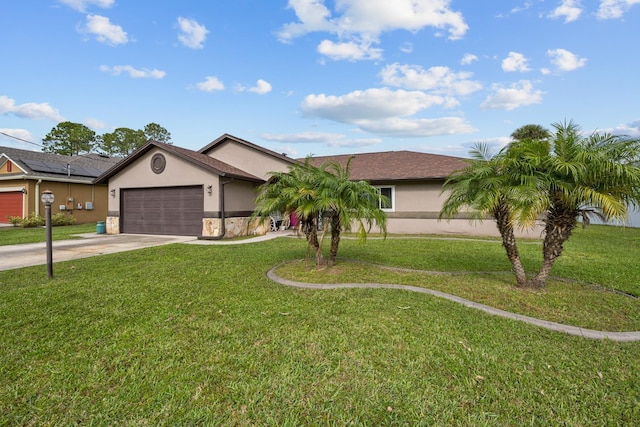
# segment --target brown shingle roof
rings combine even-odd
[[[353,157],[350,165],[351,179],[356,180],[364,180],[372,182],[406,180],[444,179],[452,172],[468,166],[468,160],[456,157],[408,151],[391,151],[387,152],[365,153],[351,155],[321,156],[311,158],[312,165],[318,166],[327,161],[333,161],[345,167],[348,160]]]
[[[96,179],[95,183],[106,183],[109,178],[122,170],[142,156],[145,153],[154,147],[158,147],[179,157],[193,164],[213,172],[221,176],[241,179],[254,182],[264,182],[264,180],[226,163],[195,151],[160,142],[150,140],[144,145]]]
[[[195,163],[199,163],[212,169],[219,175],[224,176],[228,176],[247,179],[252,181],[263,182],[264,180],[258,177],[219,160],[204,154],[199,153],[192,150],[158,142],[156,145],[191,161]]]

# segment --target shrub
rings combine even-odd
[[[53,215],[51,219],[52,226],[63,226],[72,225],[76,223],[76,219],[74,216],[70,215],[65,215],[64,213],[60,212],[58,213]]]
[[[45,218],[35,214],[36,213],[31,213],[26,217],[22,220],[21,225],[23,228],[27,228],[40,227],[44,225],[45,225]]]
[[[8,219],[11,224],[15,227],[21,227],[22,225],[22,221],[23,221],[22,217],[18,216],[8,216]]]

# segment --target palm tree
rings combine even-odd
[[[350,172],[351,156],[345,167],[335,162],[326,162],[319,168],[322,180],[319,201],[330,223],[331,237],[331,244],[329,262],[330,266],[335,264],[342,230],[350,231],[353,224],[357,224],[356,236],[364,242],[369,231],[375,223],[386,237],[387,218],[385,213],[380,207],[380,201],[383,197],[377,189],[365,181],[351,181]]]
[[[527,124],[515,130],[510,136],[513,140],[517,141],[526,140],[546,140],[551,137],[551,133],[545,128],[540,125],[534,124]]]
[[[518,193],[509,172],[510,168],[516,169],[514,159],[508,157],[509,152],[505,149],[494,155],[490,154],[488,146],[483,144],[478,144],[470,152],[472,159],[467,167],[450,175],[444,184],[442,192],[449,192],[449,196],[444,203],[439,215],[439,219],[456,217],[464,208],[470,208],[469,214],[472,220],[482,221],[488,217],[493,218],[501,236],[503,245],[515,275],[517,286],[524,287],[528,284],[524,268],[522,264],[517,246],[514,230],[514,226],[517,221],[515,215],[517,208],[527,204],[518,200]]]
[[[323,264],[322,247],[322,239],[318,240],[318,219],[323,218],[323,231],[330,227],[331,235],[331,247],[328,264],[333,265],[336,259],[342,230],[350,230],[353,223],[358,224],[358,237],[364,239],[368,230],[376,223],[386,235],[386,214],[379,208],[380,192],[364,180],[355,182],[349,179],[349,162],[346,168],[332,162],[327,162],[317,168],[311,165],[310,158],[306,158],[305,162],[291,166],[288,172],[272,172],[268,182],[259,187],[260,193],[256,199],[256,208],[252,216],[266,218],[274,211],[289,213],[295,213],[300,220],[310,248],[315,252],[317,265]]]
[[[628,208],[640,206],[640,168],[637,163],[640,158],[640,140],[605,134],[594,133],[587,137],[582,137],[580,127],[571,121],[567,123],[556,123],[552,125],[555,131],[549,153],[533,153],[529,159],[537,165],[540,177],[545,183],[545,190],[541,195],[541,204],[544,208],[544,220],[543,262],[539,272],[530,282],[531,287],[539,288],[544,287],[554,262],[563,253],[563,247],[581,218],[583,226],[588,225],[592,216],[605,220],[616,220],[623,221],[628,217]]]
[[[562,254],[564,245],[582,217],[583,227],[588,224],[592,215],[605,220],[625,220],[630,207],[640,207],[640,140],[595,133],[584,139],[579,128],[574,122],[552,124],[556,132],[548,139],[525,139],[515,141],[494,156],[488,155],[486,147],[480,146],[472,151],[474,159],[467,168],[452,174],[445,183],[444,190],[451,192],[439,216],[451,218],[465,207],[471,208],[473,218],[480,219],[490,215],[496,222],[519,287],[544,288],[555,260]],[[544,223],[543,262],[535,277],[527,279],[520,260],[513,231],[514,225],[525,227],[533,225],[538,218]]]
[[[256,207],[253,214],[254,218],[259,217],[266,219],[274,212],[282,212],[288,214],[295,213],[300,222],[308,244],[308,248],[314,250],[317,265],[322,262],[322,253],[317,234],[318,220],[321,212],[317,200],[319,190],[318,181],[318,170],[311,165],[309,157],[303,163],[299,163],[290,167],[288,172],[271,172],[269,180],[258,188],[259,194],[256,199]]]

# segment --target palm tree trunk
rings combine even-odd
[[[318,219],[312,218],[306,220],[305,228],[305,232],[309,246],[314,250],[316,259],[316,266],[322,265],[323,259],[321,247],[320,243],[318,239],[317,229],[318,225],[317,220]]]
[[[317,221],[312,218],[306,218],[302,220],[303,228],[308,245],[308,249],[311,247],[314,251],[316,259],[316,265],[322,265],[322,254],[321,249],[318,238],[317,231]],[[307,253],[308,256],[308,250]]]
[[[512,267],[516,280],[517,287],[527,287],[528,283],[526,278],[526,274],[520,258],[513,228],[510,222],[508,206],[503,205],[494,211],[494,217],[502,239],[502,243]]]
[[[577,212],[570,210],[565,210],[556,207],[552,207],[545,222],[545,235],[543,243],[543,261],[540,269],[536,276],[529,281],[530,287],[538,289],[546,287],[546,282],[555,261],[563,252],[563,245],[569,238],[573,230],[577,224]]]
[[[340,241],[341,227],[340,218],[338,214],[334,214],[331,218],[331,244],[329,262],[328,261],[329,266],[334,266],[337,255]]]

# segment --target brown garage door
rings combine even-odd
[[[123,189],[121,193],[121,208],[120,229],[121,233],[179,235],[198,236],[202,234],[203,205],[204,201],[202,186],[189,186],[185,187],[148,188],[132,189]]]
[[[8,216],[14,216],[23,217],[23,193],[19,191],[17,192],[4,192],[0,193],[0,223],[9,223]]]

